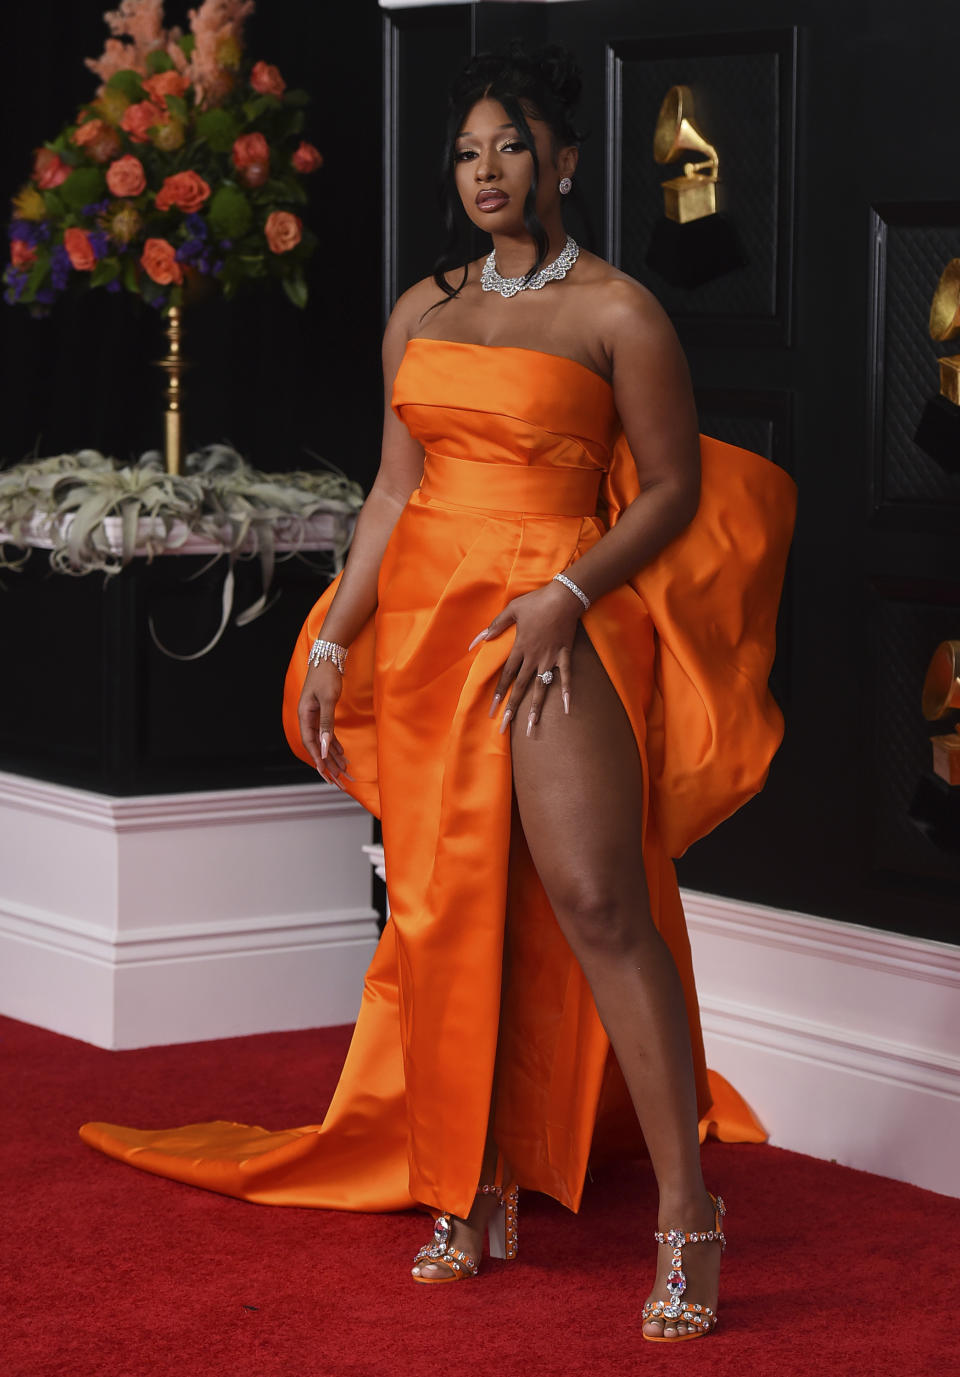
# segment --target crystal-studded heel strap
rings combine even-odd
[[[667,1300],[648,1301],[643,1305],[642,1322],[661,1321],[666,1329],[667,1324],[685,1323],[695,1327],[686,1333],[673,1336],[643,1334],[644,1339],[657,1342],[671,1342],[700,1337],[709,1332],[717,1325],[717,1314],[710,1307],[685,1301],[683,1297],[687,1283],[683,1268],[683,1248],[690,1244],[719,1242],[723,1251],[726,1246],[726,1238],[720,1223],[726,1211],[722,1197],[711,1197],[714,1207],[714,1228],[706,1231],[685,1231],[678,1229],[655,1231],[656,1242],[672,1247],[671,1268],[666,1281]]]
[[[454,1248],[450,1242],[452,1226],[450,1213],[443,1213],[436,1218],[433,1239],[421,1247],[414,1260],[415,1270],[423,1263],[441,1263],[450,1270],[448,1275],[437,1277],[426,1277],[414,1271],[413,1276],[415,1281],[426,1283],[435,1282],[445,1282],[463,1279],[477,1275],[479,1268],[478,1261],[461,1250]]]

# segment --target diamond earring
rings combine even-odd
[[[558,189],[562,195],[566,196],[571,191],[573,183],[570,177],[566,176],[560,180]]]

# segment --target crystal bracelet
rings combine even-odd
[[[344,663],[348,653],[348,649],[334,642],[317,637],[313,643],[308,660],[308,666],[317,667],[321,661],[332,660],[342,675],[344,671]]]
[[[557,573],[553,576],[553,580],[558,581],[571,591],[582,602],[585,611],[590,608],[591,602],[585,593],[568,577],[563,573]]]

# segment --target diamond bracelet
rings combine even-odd
[[[584,610],[588,610],[592,603],[585,593],[569,578],[563,573],[557,573],[553,576],[553,580],[558,581],[571,591],[582,602]]]
[[[331,660],[342,675],[344,671],[344,663],[348,653],[348,649],[334,642],[317,637],[312,646],[308,660],[308,667],[317,667],[321,661]]]

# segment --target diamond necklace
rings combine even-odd
[[[481,272],[481,286],[484,291],[498,291],[505,299],[525,290],[538,290],[551,281],[562,279],[577,260],[580,250],[572,236],[568,235],[564,247],[555,259],[542,267],[528,279],[524,276],[509,278],[502,277],[497,270],[495,260],[495,250],[491,251]]]

